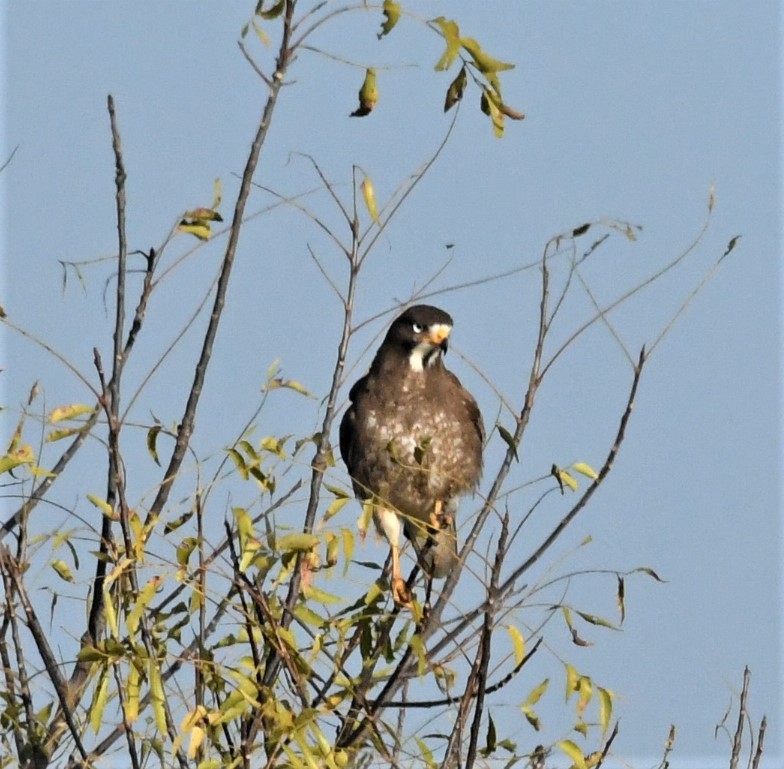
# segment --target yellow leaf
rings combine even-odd
[[[360,541],[364,542],[368,530],[373,516],[373,506],[372,502],[365,502],[363,505],[361,514],[357,521],[357,527],[360,534]]]
[[[353,555],[355,544],[355,539],[353,533],[350,529],[344,528],[340,530],[343,542],[344,560],[344,576],[347,571],[350,562]]]
[[[72,419],[78,416],[88,413],[92,413],[96,410],[89,405],[81,404],[70,404],[72,405],[63,406],[53,409],[49,416],[49,422],[53,424],[63,420]]]
[[[165,697],[162,680],[157,661],[155,658],[150,658],[149,663],[148,674],[150,690],[150,699],[157,728],[161,734],[167,734],[167,728],[165,710]]]
[[[603,733],[606,733],[612,716],[612,702],[613,692],[598,686],[599,708],[599,722]]]
[[[56,430],[52,430],[46,437],[45,442],[53,442],[85,432],[87,426],[82,426],[80,427],[73,427]]]
[[[285,535],[277,541],[277,549],[280,551],[294,551],[298,552],[309,551],[319,543],[319,537],[315,535],[302,532]]]
[[[418,674],[421,679],[424,676],[427,670],[427,655],[424,643],[420,635],[416,634],[412,636],[409,642],[411,648],[417,656],[418,660]]]
[[[376,105],[379,97],[377,85],[376,68],[367,68],[365,78],[358,94],[359,104],[358,108],[349,116],[356,117],[363,117],[371,113]]]
[[[115,514],[113,509],[106,501],[94,494],[88,493],[87,498],[92,504],[98,508],[108,517],[114,520],[118,520]]]
[[[566,672],[566,690],[565,699],[568,700],[573,692],[577,691],[580,679],[580,675],[572,665],[568,663],[565,664]]]
[[[322,522],[326,522],[343,508],[349,500],[348,496],[343,498],[337,498],[332,501],[325,512]]]
[[[23,464],[32,464],[35,458],[33,450],[30,445],[25,445],[12,451],[0,458],[0,474],[7,472]]]
[[[500,71],[509,70],[513,69],[515,65],[497,60],[483,51],[477,41],[471,38],[464,38],[459,41],[462,46],[471,56],[479,70],[484,74],[491,74]]]
[[[581,676],[578,685],[579,698],[577,704],[577,714],[581,717],[592,697],[593,690],[591,678],[587,676]]]
[[[221,203],[222,199],[222,183],[220,178],[216,178],[214,183],[213,196],[213,202],[212,209],[214,210],[218,209]]]
[[[365,176],[363,181],[360,186],[361,191],[367,208],[372,220],[378,225],[380,224],[377,207],[375,192],[373,184],[371,180],[368,176]]]
[[[139,713],[140,691],[140,671],[133,662],[131,662],[126,683],[125,702],[125,717],[129,724],[134,723],[137,718]]]
[[[582,752],[578,746],[571,740],[564,740],[557,743],[557,747],[563,751],[572,761],[576,769],[586,769],[586,763]]]
[[[525,657],[525,642],[523,636],[517,628],[508,624],[507,629],[513,644],[515,660],[515,665],[517,666],[521,664]]]
[[[51,563],[52,567],[58,575],[65,581],[73,583],[74,579],[69,567],[63,560],[56,560]]]
[[[579,485],[575,479],[565,470],[559,468],[558,476],[561,482],[566,486],[567,486],[574,491],[578,488]]]
[[[191,234],[198,238],[198,239],[206,241],[211,237],[211,228],[209,224],[201,222],[189,223],[184,220],[180,222],[177,228],[177,232]]]
[[[549,685],[549,678],[547,678],[531,691],[526,698],[524,705],[531,705],[536,704],[547,689]]]
[[[187,753],[189,759],[194,759],[206,735],[206,731],[200,726],[197,726],[192,729]]]
[[[385,20],[382,24],[381,30],[377,36],[380,39],[392,30],[399,20],[401,13],[401,8],[399,3],[392,0],[384,0],[382,10]]]
[[[504,131],[504,114],[500,108],[501,104],[494,92],[487,88],[483,88],[482,94],[480,102],[480,107],[483,112],[491,117],[494,133],[497,138],[502,138]]]
[[[156,592],[162,581],[162,577],[156,576],[151,578],[141,591],[131,611],[126,618],[126,625],[130,634],[134,635],[138,628],[143,612],[155,596]]]
[[[598,475],[594,469],[587,464],[582,462],[572,464],[572,469],[580,473],[589,478],[594,479],[598,478]]]
[[[98,733],[103,724],[103,714],[109,693],[109,681],[108,668],[104,667],[101,674],[90,709],[90,724],[96,734]]]
[[[442,71],[448,69],[453,63],[459,54],[460,48],[460,35],[459,28],[456,22],[442,17],[438,17],[432,21],[439,29],[445,40],[446,44],[446,50],[435,66],[436,71]]]

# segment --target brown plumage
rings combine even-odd
[[[432,306],[420,305],[409,308],[393,322],[366,375],[350,389],[351,404],[340,425],[340,447],[358,499],[373,501],[376,522],[392,545],[393,594],[397,603],[410,604],[410,599],[400,572],[399,555],[401,522],[405,536],[413,542],[421,567],[432,577],[445,577],[457,564],[457,546],[454,516],[460,496],[474,490],[481,476],[484,431],[480,411],[473,397],[442,362],[453,320],[446,312]]]

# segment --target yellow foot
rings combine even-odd
[[[411,593],[408,589],[405,580],[400,577],[392,579],[392,588],[393,598],[396,604],[403,607],[413,609],[413,598]]]
[[[437,500],[435,504],[434,508],[429,517],[431,527],[438,531],[444,528],[452,527],[453,519],[449,513],[443,512],[443,504],[441,500]]]

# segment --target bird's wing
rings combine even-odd
[[[485,435],[484,425],[480,409],[476,401],[469,391],[463,387],[458,377],[448,369],[444,369],[444,373],[460,394],[468,417],[480,439],[480,444],[484,447]]]
[[[351,402],[342,419],[339,430],[339,441],[341,455],[351,477],[355,476],[357,458],[356,453],[359,432],[357,428],[357,402],[367,389],[366,382],[367,377],[363,377],[355,383],[350,392],[349,397]],[[356,492],[358,487],[354,483]]]

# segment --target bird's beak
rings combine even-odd
[[[429,329],[428,342],[435,347],[440,347],[445,353],[448,346],[448,337],[451,331],[451,326],[444,324],[436,324]]]

